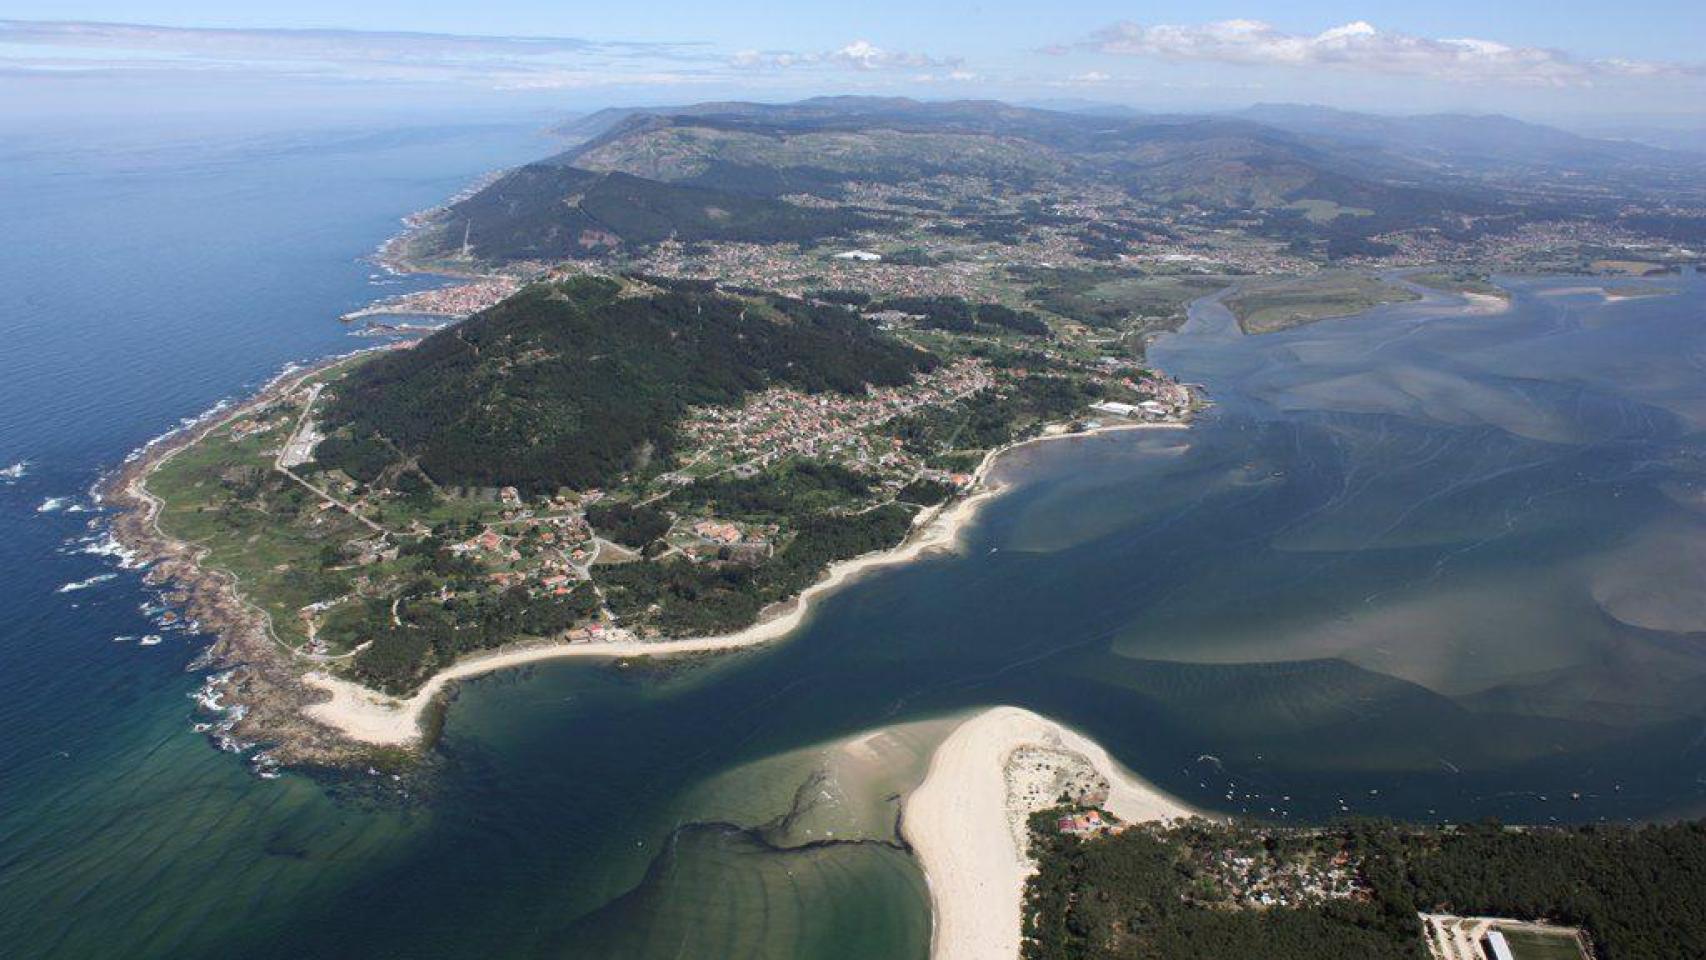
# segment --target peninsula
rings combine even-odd
[[[932,960],[985,960],[1020,956],[1024,889],[1035,866],[1030,854],[1029,819],[1036,811],[1054,808],[1064,794],[1082,805],[1108,811],[1124,822],[1168,822],[1194,815],[1194,811],[1121,769],[1098,744],[1055,722],[1016,707],[993,707],[963,722],[935,749],[924,781],[905,800],[902,827],[930,883],[933,921]]]
[[[988,468],[1001,449],[1034,438],[1188,423],[1203,399],[1148,363],[1151,340],[1183,325],[1194,300],[1221,293],[1252,334],[1418,297],[1418,287],[1386,279],[1412,269],[1436,292],[1492,309],[1490,273],[1631,258],[1662,266],[1687,252],[1640,230],[1642,193],[1627,196],[1617,225],[1595,224],[1563,196],[1540,224],[1489,189],[1466,190],[1399,162],[1375,172],[1350,163],[1344,146],[1252,120],[1106,118],[978,103],[832,98],[775,105],[729,103],[594,115],[563,131],[577,142],[563,153],[485,178],[441,206],[414,216],[379,255],[392,268],[453,276],[456,285],[378,303],[354,313],[452,317],[449,327],[283,376],[258,396],[142,451],[106,487],[117,537],[158,580],[181,584],[189,616],[218,635],[205,702],[226,708],[225,742],[300,764],[406,759],[422,745],[429,707],[456,678],[551,657],[704,654],[777,639],[799,623],[811,598],[871,567],[954,543],[957,526],[992,492]]]
[[[1584,960],[1596,956],[1659,958],[1697,954],[1706,947],[1699,878],[1706,867],[1706,830],[1700,822],[1656,826],[1514,827],[1493,822],[1434,826],[1363,820],[1309,827],[1205,816],[1124,770],[1091,738],[1026,709],[1000,705],[966,716],[936,745],[923,780],[904,799],[901,829],[926,874],[932,905],[931,960],[1053,960],[1159,956],[1181,960],[1338,957],[1401,960],[1484,960],[1490,939],[1505,940],[1515,957]]]
[[[875,567],[953,545],[960,527],[993,491],[987,474],[999,451],[1017,442],[1121,428],[1182,425],[1199,402],[1191,392],[1132,360],[1111,360],[1015,310],[945,298],[917,308],[969,316],[970,333],[938,331],[927,312],[877,320],[864,306],[637,274],[544,276],[463,322],[418,341],[360,353],[281,378],[252,400],[148,451],[109,485],[108,498],[127,508],[114,530],[158,578],[185,586],[192,617],[219,633],[216,701],[237,715],[221,729],[233,744],[265,743],[277,762],[332,764],[410,754],[423,744],[428,709],[453,680],[558,656],[611,658],[715,653],[777,639],[801,623],[811,598]]]

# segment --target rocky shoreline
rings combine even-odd
[[[353,742],[306,718],[305,707],[325,696],[303,682],[301,669],[275,639],[267,615],[244,599],[233,576],[202,565],[203,550],[167,534],[158,524],[162,502],[146,489],[146,481],[154,470],[222,425],[282,396],[303,380],[349,358],[345,354],[282,373],[248,400],[205,416],[189,426],[155,440],[131,456],[122,467],[94,490],[99,502],[112,510],[106,528],[125,554],[125,566],[144,569],[143,583],[181,594],[184,615],[216,638],[194,666],[214,670],[200,698],[226,715],[219,727],[229,746],[244,750],[262,745],[273,762],[295,766],[345,766],[374,759],[374,748]]]
[[[1037,443],[1127,429],[1184,428],[1186,424],[1129,424],[1078,433],[1056,430],[988,452],[975,474],[980,492],[938,508],[899,545],[834,566],[823,578],[746,629],[727,636],[621,644],[520,643],[486,652],[442,670],[414,697],[402,701],[329,676],[276,639],[268,615],[245,598],[234,575],[204,566],[205,550],[167,534],[158,524],[162,503],[145,485],[151,473],[220,427],[290,393],[305,380],[356,355],[346,354],[285,371],[244,402],[219,409],[143,447],[94,491],[98,500],[112,510],[107,527],[131,568],[145,568],[144,583],[178,594],[184,615],[216,639],[194,665],[211,671],[198,700],[224,717],[216,726],[221,746],[239,752],[262,749],[260,769],[276,766],[341,768],[404,765],[431,744],[431,715],[459,678],[559,657],[621,657],[664,655],[702,655],[761,645],[784,637],[803,621],[814,598],[835,590],[864,570],[905,562],[930,551],[955,549],[963,527],[1003,488],[987,483],[989,471],[1005,452]]]
[[[1119,423],[1076,434],[1059,424],[1039,435],[989,451],[974,473],[975,493],[930,510],[906,539],[890,548],[837,564],[800,594],[765,610],[755,624],[729,635],[626,643],[520,642],[485,651],[440,670],[410,699],[392,698],[326,672],[323,664],[302,656],[277,639],[267,613],[246,599],[235,575],[205,566],[205,550],[167,534],[158,523],[163,504],[145,485],[155,470],[215,430],[291,392],[305,380],[358,354],[399,346],[383,344],[285,369],[255,394],[237,404],[220,407],[134,451],[117,472],[95,487],[95,499],[111,509],[107,528],[131,566],[145,568],[144,583],[177,594],[183,614],[216,639],[193,666],[211,671],[198,700],[221,719],[208,726],[222,747],[244,753],[256,750],[256,767],[264,772],[275,766],[338,768],[406,766],[419,757],[435,736],[435,717],[457,680],[498,669],[560,657],[700,656],[769,643],[794,631],[817,596],[831,592],[866,569],[904,562],[928,551],[955,548],[960,530],[1001,489],[985,482],[994,463],[1007,451],[1040,442],[1132,428],[1180,428],[1186,423]],[[403,253],[407,243],[442,207],[405,217],[405,229],[382,244],[373,260],[389,271],[446,273],[445,269],[410,262]],[[475,283],[514,282],[487,274],[464,274],[461,279]]]

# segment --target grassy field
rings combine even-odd
[[[270,614],[277,637],[293,647],[306,639],[297,614],[303,605],[342,594],[349,586],[339,576],[321,571],[321,550],[360,534],[360,524],[338,511],[316,511],[312,522],[292,522],[316,509],[315,497],[298,486],[280,484],[263,450],[277,443],[284,428],[235,440],[224,427],[180,452],[150,476],[147,488],[164,502],[158,525],[169,535],[207,549],[206,565],[236,576],[243,594]],[[247,491],[271,483],[270,496],[251,496]]]
[[[269,615],[276,638],[293,648],[310,639],[300,612],[309,604],[344,600],[325,614],[320,635],[333,653],[343,652],[356,637],[338,629],[365,584],[383,584],[407,575],[406,561],[384,560],[353,567],[344,551],[351,541],[371,540],[376,532],[274,468],[275,453],[295,427],[301,404],[280,400],[261,410],[220,426],[158,467],[147,479],[147,489],[163,502],[158,522],[165,534],[205,549],[204,566],[235,576],[242,596]],[[401,499],[387,499],[372,517],[391,529],[431,526],[449,520],[492,520],[501,507],[489,501],[440,497],[423,506]],[[263,428],[240,436],[233,428],[257,426]],[[320,376],[334,376],[354,364],[344,364]]]
[[[1541,933],[1533,930],[1504,929],[1503,932],[1517,960],[1583,960],[1583,956],[1575,937],[1571,935]]]
[[[1590,266],[1592,271],[1599,274],[1638,277],[1661,275],[1671,272],[1672,268],[1662,264],[1643,261],[1627,260],[1601,259],[1593,262]]]
[[[1264,278],[1247,281],[1224,302],[1234,314],[1245,333],[1255,335],[1270,333],[1321,320],[1355,315],[1378,305],[1419,299],[1414,292],[1365,274],[1349,271],[1330,271],[1303,277],[1289,278]]]
[[[1093,329],[1097,350],[1105,350],[1104,342],[1117,339],[1128,354],[1140,358],[1149,339],[1160,333],[1177,329],[1185,320],[1189,302],[1222,290],[1233,281],[1229,277],[1194,274],[1143,274],[1112,269],[1029,269],[1015,278],[1029,285],[1026,305]]]
[[[1371,216],[1375,213],[1371,209],[1343,206],[1333,201],[1318,199],[1302,199],[1287,205],[1287,209],[1301,210],[1307,220],[1318,224],[1327,223],[1344,216],[1358,217]]]
[[[1472,270],[1439,269],[1411,275],[1407,279],[1421,286],[1450,294],[1475,294],[1509,299],[1509,293],[1490,281],[1485,273]]]
[[[1214,293],[1228,285],[1228,280],[1222,277],[1195,275],[1174,275],[1166,276],[1117,277],[1097,283],[1086,291],[1086,295],[1094,299],[1124,307],[1136,313],[1151,314],[1178,310],[1194,299]]]

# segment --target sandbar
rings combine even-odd
[[[904,801],[902,831],[926,873],[933,910],[932,960],[1006,960],[1020,956],[1024,885],[1034,866],[1025,853],[1025,816],[1039,804],[1010,795],[1010,762],[1017,751],[1034,746],[1079,756],[1107,781],[1109,789],[1104,809],[1129,823],[1191,817],[1197,812],[1122,768],[1094,741],[1048,718],[1018,707],[1000,706],[978,713],[958,726],[934,751],[925,779]]]

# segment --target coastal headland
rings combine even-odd
[[[217,637],[205,661],[222,670],[212,678],[214,698],[231,714],[224,727],[234,744],[267,744],[269,754],[280,763],[326,767],[404,758],[422,748],[430,712],[455,682],[488,673],[560,658],[680,657],[730,652],[781,640],[803,624],[814,602],[867,572],[958,548],[962,531],[1004,487],[990,476],[1003,453],[1035,444],[1126,430],[1187,428],[1187,423],[1110,422],[1071,431],[1063,424],[986,452],[964,485],[965,494],[919,512],[901,544],[832,564],[823,576],[797,595],[767,606],[749,627],[713,636],[644,638],[615,628],[592,640],[587,633],[519,642],[470,656],[432,674],[409,696],[391,695],[330,672],[326,657],[311,655],[280,637],[272,615],[246,595],[241,578],[208,562],[208,549],[175,537],[160,525],[164,502],[148,488],[148,479],[189,448],[291,394],[307,392],[309,384],[368,351],[361,351],[281,374],[250,399],[202,417],[191,426],[164,437],[139,451],[101,488],[102,500],[116,508],[110,531],[133,565],[148,567],[147,581],[180,589],[187,616]],[[409,342],[374,349],[408,349]]]
[[[304,764],[334,764],[352,758],[346,742],[334,732],[304,718],[299,704],[315,695],[302,682],[300,669],[276,635],[269,615],[243,594],[241,582],[232,574],[206,563],[206,549],[168,534],[159,526],[163,502],[146,487],[150,475],[212,432],[268,404],[361,355],[400,346],[388,344],[325,359],[304,367],[290,366],[244,402],[211,411],[185,427],[164,435],[137,451],[94,491],[99,501],[113,509],[108,532],[122,549],[125,566],[145,569],[144,582],[177,590],[188,618],[215,638],[202,662],[221,667],[226,706],[237,708],[226,729],[235,742],[280,744],[282,757]]]
[[[613,493],[521,495],[511,487],[485,494],[428,478],[420,463],[433,449],[355,436],[324,411],[376,364],[345,357],[283,375],[254,397],[145,448],[107,485],[107,500],[121,509],[112,533],[160,581],[181,587],[190,618],[219,635],[208,661],[227,670],[210,680],[233,744],[264,744],[277,761],[308,766],[408,760],[429,736],[428,714],[460,679],[554,659],[704,656],[782,640],[803,623],[816,599],[873,570],[957,547],[963,527],[1002,489],[990,473],[1003,454],[1026,445],[1125,430],[1186,428],[1200,397],[1155,373],[1106,358],[1058,360],[1047,376],[992,370],[977,356],[955,354],[959,339],[890,335],[909,364],[912,338],[956,359],[912,376],[912,384],[841,401],[777,388],[743,399],[738,406],[690,410],[675,468],[644,483],[621,480]],[[528,300],[562,303],[560,289],[545,282],[480,315],[476,323],[533,322]],[[175,471],[172,511],[150,482],[198,443],[224,446],[197,452],[197,472]],[[784,301],[692,294],[694,309],[797,309]],[[644,280],[617,304],[680,304]],[[405,360],[459,330],[393,346],[391,360]],[[392,459],[401,446],[409,459],[363,472],[361,443]],[[1084,399],[1106,382],[1142,403]],[[1000,427],[968,444],[964,424],[979,417]],[[906,445],[920,438],[940,453],[909,455]],[[443,653],[419,646],[430,635],[451,640]],[[586,284],[618,282],[584,278],[566,297],[586,296]],[[328,460],[328,436],[337,437],[343,462]],[[1472,290],[1461,292],[1470,311],[1485,308]],[[550,616],[534,618],[526,604],[544,604]],[[764,571],[778,564],[787,573],[767,582]]]

